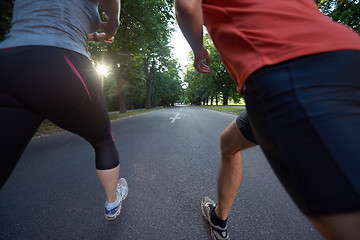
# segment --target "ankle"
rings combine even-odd
[[[223,211],[221,211],[219,205],[217,204],[214,210],[214,212],[216,216],[217,217],[222,220],[225,221],[226,221],[228,216],[223,213]]]
[[[117,200],[118,202],[119,197],[117,193],[115,193],[115,195],[108,199],[107,197],[106,203],[109,205],[116,204]]]
[[[211,211],[211,222],[215,225],[222,227],[220,228],[225,228],[227,223],[227,218],[224,220],[218,217],[217,213],[216,212],[217,207]]]

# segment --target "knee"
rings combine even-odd
[[[118,153],[113,141],[110,139],[103,141],[93,145],[93,147],[95,151],[95,155],[96,169],[101,170],[106,170],[114,168],[119,165],[119,158]]]
[[[253,146],[255,146],[255,144],[250,141],[244,137],[244,136],[238,128],[233,127],[231,128],[226,128],[222,133],[220,139],[220,146],[222,155],[229,156],[234,155],[241,151]]]
[[[226,129],[222,132],[222,133],[220,137],[220,144],[221,154],[224,155],[232,155],[238,152],[240,152],[239,151],[236,146],[237,146],[236,142],[234,142],[234,140],[232,137],[230,132]]]

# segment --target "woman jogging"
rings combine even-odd
[[[119,179],[119,163],[118,154],[111,135],[109,118],[105,101],[97,73],[88,57],[87,48],[87,40],[100,40],[107,43],[111,43],[119,25],[120,0],[77,0],[59,1],[37,0],[16,0],[14,6],[12,26],[4,41],[0,43],[0,152],[1,186],[5,183],[32,137],[44,119],[48,119],[59,126],[84,138],[92,145],[95,151],[96,173],[106,193],[105,213],[106,219],[113,219],[120,213],[122,200],[127,196],[128,188],[125,179]],[[99,3],[104,12],[105,22],[101,22],[98,12]],[[101,35],[93,34],[101,26],[104,31]]]

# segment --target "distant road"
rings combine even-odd
[[[220,133],[237,116],[196,107],[179,106],[158,110],[112,122],[112,131],[121,159],[121,177],[126,177],[130,189],[128,197],[123,204],[123,209],[118,219],[111,222],[105,220],[103,214],[104,194],[94,172],[94,153],[90,145],[79,137],[67,132],[33,140],[27,149],[14,172],[0,193],[0,239],[35,239],[68,240],[72,239],[107,240],[118,239],[145,240],[210,239],[208,226],[200,212],[200,199],[204,194],[216,199],[216,181],[220,157],[219,142]],[[282,239],[297,240],[313,240],[322,239],[295,206],[278,182],[259,148],[256,147],[243,152],[244,175],[243,180],[228,221],[231,239],[278,240]]]

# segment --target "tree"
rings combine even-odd
[[[170,50],[168,45],[172,29],[169,26],[169,22],[173,21],[174,17],[171,10],[172,5],[172,1],[152,0],[129,1],[129,0],[124,2],[122,13],[121,23],[122,27],[118,30],[122,36],[129,36],[128,40],[132,39],[132,47],[131,51],[137,52],[142,61],[143,77],[142,77],[146,82],[146,108],[151,108],[151,95],[152,79],[154,72],[166,57],[162,56],[170,56]],[[126,38],[123,38],[123,47],[130,42],[128,41],[124,42]]]
[[[114,43],[106,49],[107,57],[112,64],[112,68],[116,69],[113,77],[116,78],[117,87],[119,92],[119,108],[120,112],[126,112],[125,97],[130,95],[124,91],[135,89],[130,85],[139,86],[138,81],[146,80],[147,95],[146,108],[151,108],[151,96],[152,78],[158,68],[168,60],[171,53],[170,48],[168,45],[172,30],[171,24],[174,24],[174,17],[172,11],[172,0],[141,0],[135,1],[127,0],[123,0],[121,8],[120,25],[116,35]],[[95,51],[103,51],[96,47]]]
[[[190,103],[194,105],[200,105],[203,103],[207,103],[210,97],[216,97],[218,93],[216,91],[216,87],[214,82],[209,74],[201,74],[196,71],[193,66],[194,65],[188,65],[188,68],[184,77],[184,82],[188,83],[187,84],[186,92],[186,96]]]
[[[230,76],[227,72],[225,67],[222,62],[219,55],[210,38],[208,34],[206,34],[205,37],[205,46],[209,52],[209,53],[211,57],[211,69],[210,76],[213,81],[215,85],[215,91],[213,92],[221,93],[223,100],[223,105],[228,105],[229,98],[233,98],[233,96],[237,96],[236,87],[236,85]]]
[[[0,41],[4,40],[5,38],[6,33],[9,31],[11,24],[12,15],[13,9],[14,1],[0,1]]]
[[[360,33],[360,7],[359,0],[317,0],[315,1],[321,11],[332,19],[339,22],[349,26],[350,27],[357,32]]]
[[[202,103],[207,104],[210,98],[212,104],[214,97],[217,105],[219,100],[217,97],[222,96],[223,104],[227,106],[230,99],[236,100],[240,100],[236,91],[236,85],[227,72],[221,60],[219,55],[210,39],[209,35],[205,33],[204,40],[204,46],[208,51],[210,56],[211,62],[211,70],[210,74],[201,74],[196,72],[193,66],[188,66],[188,69],[184,79],[189,85],[186,91],[189,99],[192,104],[199,105]]]
[[[161,104],[161,105],[166,107],[170,106],[174,106],[175,102],[181,99],[183,93],[181,85],[180,76],[179,78],[178,72],[179,64],[174,59],[170,59],[162,66],[156,71],[153,77],[152,99],[157,105]]]

